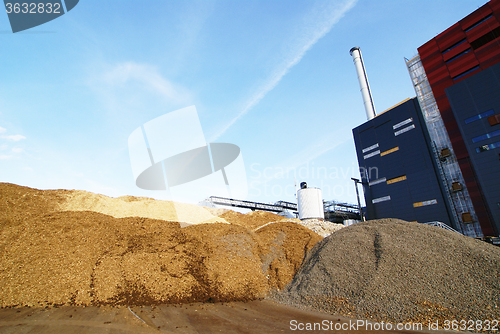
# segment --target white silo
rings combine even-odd
[[[299,213],[299,219],[303,220],[308,219],[324,219],[324,208],[323,204],[322,193],[320,189],[316,188],[307,188],[306,182],[301,182],[301,188],[297,192],[298,209]]]

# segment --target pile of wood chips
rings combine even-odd
[[[212,211],[201,207],[143,198],[128,197],[112,198],[81,191],[59,190],[38,190],[0,182],[0,303],[0,307],[63,305],[147,305],[169,303],[248,300],[263,298],[271,289],[281,289],[290,282],[309,250],[322,238],[310,230],[274,214],[257,212],[245,215],[226,210],[220,218]],[[272,221],[280,221],[253,232],[254,228]],[[176,208],[182,208],[181,216]]]

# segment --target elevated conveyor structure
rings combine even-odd
[[[215,196],[211,196],[204,201],[204,202],[218,205],[248,209],[253,211],[258,210],[279,213],[286,211],[291,211],[293,214],[298,215],[298,207],[296,203],[281,201],[271,204],[250,201],[227,198]],[[349,219],[360,220],[360,211],[358,205],[333,201],[324,201],[325,215],[325,220],[336,223],[342,223],[344,220]]]

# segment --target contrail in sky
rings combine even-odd
[[[355,5],[358,0],[347,0],[339,5],[336,3],[329,3],[319,8],[315,8],[306,22],[314,26],[309,29],[305,28],[306,32],[302,34],[304,38],[300,38],[296,46],[292,48],[292,52],[286,60],[278,66],[268,79],[266,83],[251,97],[242,111],[227,124],[211,141],[215,141],[221,136],[235,123],[264,98],[281,80],[289,71],[292,67],[299,63],[307,51],[321,38],[326,35],[341,18]]]

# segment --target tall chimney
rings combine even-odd
[[[362,96],[366,112],[367,118],[369,120],[373,119],[376,116],[375,109],[367,77],[365,67],[362,58],[361,52],[359,47],[354,47],[350,50],[350,54],[353,58],[353,61],[357,72],[360,89]]]

